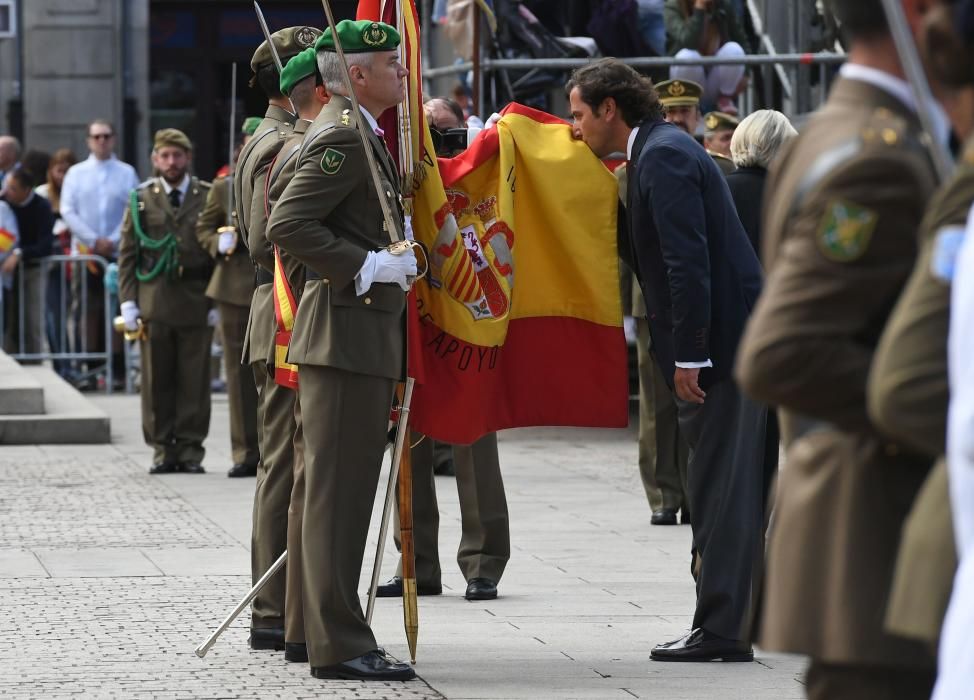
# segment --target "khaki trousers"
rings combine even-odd
[[[293,484],[287,518],[287,543],[288,557],[286,567],[285,624],[285,640],[291,643],[306,643],[304,623],[303,588],[304,552],[302,546],[302,536],[305,490],[305,478],[303,421],[300,409],[300,402],[296,400],[294,404],[295,428],[293,444],[294,454]]]
[[[258,393],[252,369],[241,364],[244,340],[250,308],[217,302],[220,320],[219,327],[223,343],[223,353],[229,409],[232,458],[234,464],[257,465],[260,458],[258,443],[257,418]]]
[[[304,432],[305,466],[305,494],[301,549],[310,555],[303,560],[304,606],[305,629],[310,666],[315,667],[335,664],[354,658],[377,648],[376,640],[364,616],[358,590],[370,521],[386,442],[388,421],[395,383],[392,379],[348,372],[328,367],[301,365],[298,397],[303,422],[315,428]]]
[[[251,547],[252,559],[252,578],[254,583],[271,567],[287,546],[287,531],[288,513],[293,485],[295,420],[294,411],[296,396],[294,391],[276,384],[263,362],[254,362],[254,378],[260,383],[261,389],[259,418],[261,458],[256,479]],[[256,628],[280,627],[284,626],[286,576],[285,571],[279,571],[262,589],[252,602],[252,626]]]
[[[485,577],[499,583],[510,557],[509,515],[499,463],[496,433],[490,433],[469,446],[458,445],[453,448],[462,525],[462,534],[457,556],[458,565],[466,580]],[[417,585],[441,585],[441,574],[438,547],[439,514],[434,479],[434,442],[424,438],[412,451],[414,536]],[[396,547],[401,548],[397,517],[394,532]],[[413,433],[413,445],[422,436]],[[396,575],[401,575],[401,562]]]
[[[640,399],[638,448],[640,476],[652,511],[664,508],[676,510],[689,508],[687,481],[688,449],[686,441],[680,431],[675,400],[649,348],[651,342],[648,321],[644,318],[637,318],[637,354],[639,374],[639,395]]]
[[[929,700],[935,680],[935,672],[889,667],[871,667],[849,666],[825,663],[812,659],[806,674],[806,689],[808,700]]]
[[[143,435],[146,443],[154,448],[154,461],[202,462],[205,454],[203,443],[208,433],[211,408],[209,361],[212,330],[209,326],[177,327],[149,320],[146,325],[148,338],[141,342],[141,400]]]

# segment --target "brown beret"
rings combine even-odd
[[[185,133],[180,130],[172,128],[165,128],[157,131],[154,136],[154,150],[169,146],[182,148],[187,151],[193,151],[192,143]]]
[[[292,57],[297,55],[307,48],[313,46],[321,33],[318,29],[308,26],[295,26],[282,29],[270,35],[283,65]],[[253,55],[250,65],[253,72],[257,73],[260,68],[269,65],[273,65],[273,57],[269,45],[265,39],[259,46]]]

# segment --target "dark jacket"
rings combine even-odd
[[[760,258],[761,244],[761,227],[764,193],[767,169],[759,167],[742,167],[726,175],[728,185],[737,210],[739,218],[756,253]]]
[[[738,344],[746,322],[760,292],[762,281],[761,267],[737,215],[724,175],[705,150],[681,129],[661,120],[647,120],[639,128],[629,165],[628,206],[630,241],[646,303],[653,348],[667,383],[672,386],[675,362],[712,362],[714,367],[701,370],[699,382],[703,388],[730,377]]]
[[[19,231],[18,246],[21,250],[24,263],[31,262],[52,254],[54,239],[53,229],[55,221],[55,217],[47,200],[33,192],[25,205],[17,205],[9,203],[17,220]]]
[[[692,10],[687,16],[684,9],[683,0],[666,0],[664,11],[665,24],[668,38],[668,49],[671,55],[682,49],[699,50],[709,23],[719,36],[718,46],[731,41],[739,43],[746,52],[750,52],[750,43],[740,18],[732,4],[727,0],[714,0],[714,10],[709,14],[699,10]]]

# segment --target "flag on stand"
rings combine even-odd
[[[487,433],[507,428],[545,425],[604,427],[625,427],[628,422],[628,367],[620,301],[616,224],[618,193],[616,179],[583,143],[573,140],[570,126],[556,117],[515,104],[505,109],[498,125],[482,132],[462,155],[437,161],[422,106],[419,26],[412,0],[401,0],[402,16],[396,15],[396,2],[385,0],[382,20],[402,30],[404,64],[410,70],[407,98],[398,117],[390,110],[380,119],[391,153],[399,156],[415,239],[429,250],[430,274],[414,286],[409,307],[409,372],[416,380],[409,422],[416,431],[447,443],[468,444]]]

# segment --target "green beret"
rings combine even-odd
[[[245,118],[241,128],[241,132],[246,135],[251,136],[255,133],[262,120],[262,117],[254,116]]]
[[[320,30],[309,26],[296,26],[283,29],[270,35],[283,65],[286,65],[289,59],[315,44],[315,40],[321,35]],[[260,45],[254,53],[250,64],[253,72],[257,73],[260,68],[267,65],[273,65],[273,57],[266,39]]]
[[[658,83],[654,87],[658,94],[660,103],[665,108],[683,106],[698,106],[704,89],[698,83],[688,80],[674,79]]]
[[[385,23],[366,20],[341,20],[336,27],[342,49],[346,53],[358,53],[375,52],[395,50],[400,45],[401,37],[395,28]],[[332,33],[329,26],[315,43],[315,51],[336,51]]]
[[[192,143],[183,131],[172,128],[165,128],[157,131],[154,136],[154,151],[166,147],[178,147],[188,151],[192,151]]]
[[[706,114],[704,118],[705,127],[707,131],[712,132],[723,130],[735,130],[741,121],[735,116],[719,111],[714,111]]]
[[[283,95],[288,96],[292,88],[299,82],[315,74],[317,70],[316,59],[316,53],[314,47],[309,47],[288,61],[280,75],[280,89]]]

